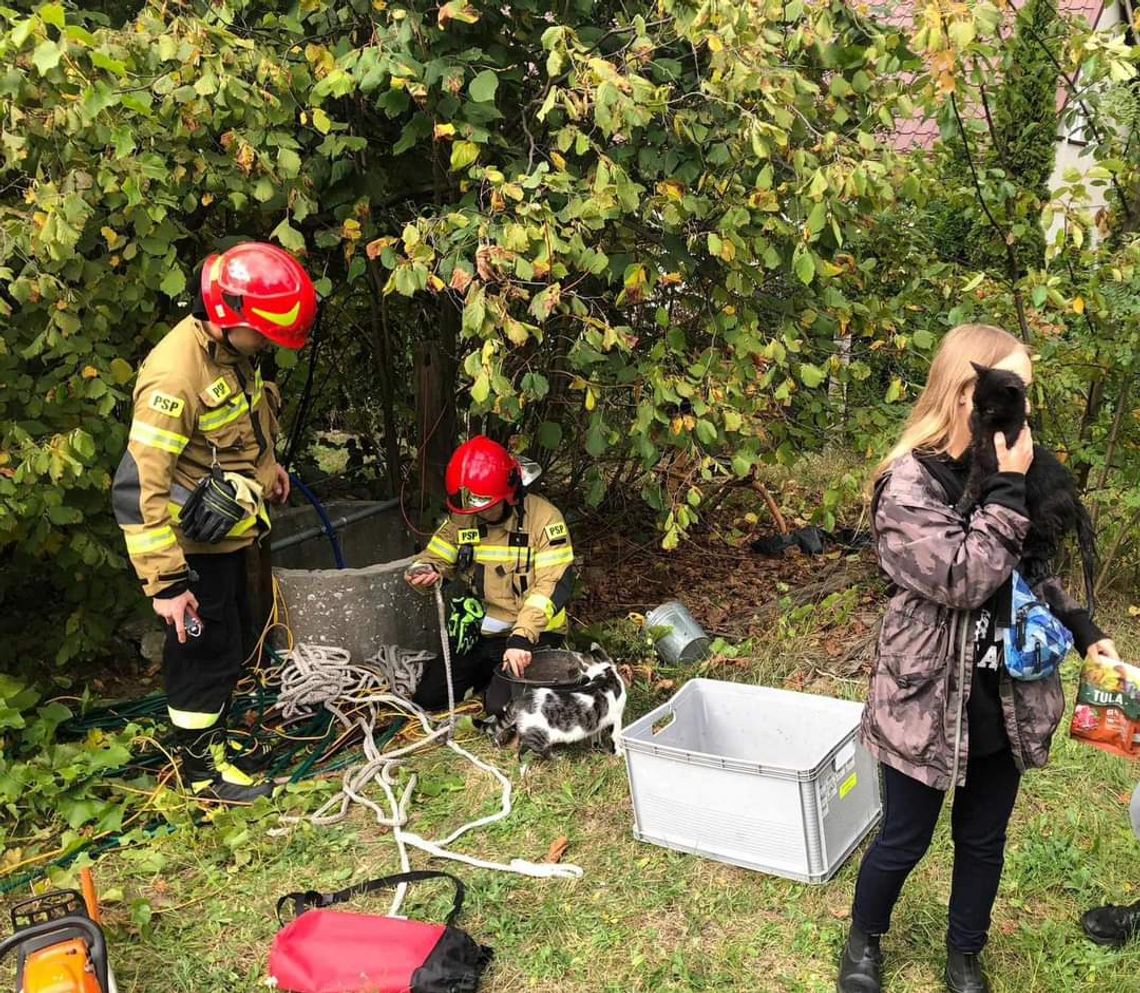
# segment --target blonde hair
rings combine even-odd
[[[963,324],[955,327],[945,336],[934,357],[926,385],[914,405],[899,440],[875,469],[871,482],[872,488],[893,462],[915,450],[941,454],[948,450],[955,412],[961,392],[977,377],[971,362],[991,367],[1025,346],[1013,335],[998,326],[983,324]]]

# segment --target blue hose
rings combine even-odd
[[[336,532],[326,511],[320,501],[307,485],[295,474],[290,471],[289,476],[293,485],[308,501],[316,512],[322,524],[324,531],[330,542],[337,570],[347,568],[343,553]]]

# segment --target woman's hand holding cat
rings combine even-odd
[[[1022,429],[1012,447],[1008,446],[1003,432],[999,431],[994,434],[994,442],[999,472],[1006,472],[1024,475],[1030,467],[1033,461],[1033,441],[1030,428],[1027,424]]]
[[[1094,663],[1107,660],[1121,662],[1120,656],[1112,639],[1106,638],[1095,643],[1088,648],[1086,658],[1090,663]]]

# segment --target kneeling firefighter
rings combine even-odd
[[[453,675],[456,700],[470,690],[485,691],[485,709],[492,715],[500,714],[510,699],[510,687],[493,677],[500,666],[520,676],[530,664],[535,647],[562,645],[567,625],[566,608],[573,589],[573,551],[569,531],[560,511],[542,497],[525,491],[533,477],[502,445],[480,435],[456,449],[444,474],[450,514],[431,539],[426,550],[406,572],[409,584],[426,590],[445,579],[462,578],[472,594],[452,600],[448,629],[454,649]],[[413,699],[429,711],[447,706],[446,677],[442,663],[426,666]]]
[[[176,749],[181,761],[183,784],[197,796],[227,803],[247,803],[272,791],[271,784],[256,781],[257,764],[226,736],[225,717],[232,692],[256,644],[247,577],[247,557],[270,528],[265,502],[286,502],[290,479],[273,455],[280,401],[275,383],[263,382],[257,356],[274,344],[294,350],[304,347],[317,316],[318,300],[311,278],[293,256],[272,244],[244,243],[204,260],[199,298],[190,314],[177,324],[150,353],[139,369],[128,448],[116,472],[112,493],[115,516],[125,535],[128,554],[156,613],[168,624],[164,653],[164,681]]]

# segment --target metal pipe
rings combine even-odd
[[[334,531],[399,506],[398,498],[373,504],[361,509],[349,512],[335,518],[330,518],[330,525]],[[276,552],[293,547],[311,539],[326,535],[326,528],[322,523],[271,543],[270,548],[271,552]]]

